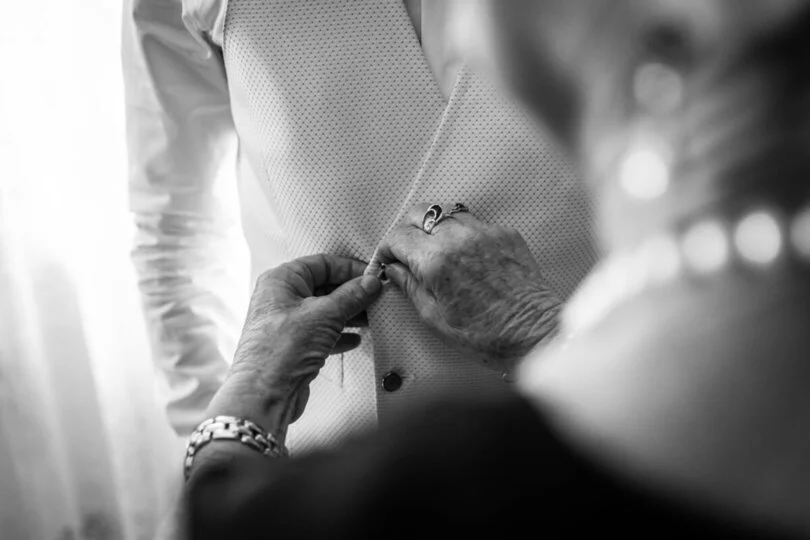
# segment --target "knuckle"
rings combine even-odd
[[[506,228],[503,233],[503,237],[509,245],[514,246],[526,245],[525,240],[521,233],[517,229],[511,228]]]
[[[490,237],[487,232],[477,229],[465,228],[452,245],[448,246],[444,251],[447,259],[456,256],[462,253],[474,253],[478,251],[483,244],[486,244]]]
[[[432,306],[426,305],[421,305],[419,308],[419,314],[423,321],[434,327],[436,326],[436,318],[434,310]]]
[[[516,229],[510,227],[500,226],[496,226],[490,228],[488,232],[492,236],[498,239],[512,239],[519,235]]]
[[[281,267],[285,272],[290,273],[299,274],[307,270],[307,264],[303,261],[299,259],[296,259],[285,263]]]
[[[442,325],[443,318],[441,317],[436,303],[427,291],[425,294],[417,295],[418,304],[417,308],[420,316],[426,323],[435,328],[440,328]]]
[[[256,288],[263,287],[274,281],[278,280],[279,276],[284,273],[284,265],[281,266],[265,270],[257,277],[256,282]]]

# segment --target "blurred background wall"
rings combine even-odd
[[[133,232],[127,208],[123,105],[119,39],[122,2],[116,0],[3,0],[0,34],[0,320],[0,536],[3,540],[152,539],[179,485],[182,442],[173,436],[155,399],[155,383],[129,253]]]

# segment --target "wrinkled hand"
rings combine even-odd
[[[366,263],[348,258],[325,254],[300,258],[265,272],[257,281],[232,367],[223,389],[211,404],[218,414],[225,414],[223,410],[235,411],[255,418],[263,416],[264,429],[286,431],[286,425],[298,419],[304,411],[309,394],[309,384],[317,375],[328,355],[348,351],[360,343],[360,335],[342,332],[346,326],[360,326],[365,324],[365,310],[377,297],[381,288],[380,280],[373,276],[362,276]]]
[[[413,208],[399,225],[384,240],[379,249],[379,256],[387,277],[398,285],[415,306],[424,322],[435,330],[447,342],[461,351],[472,355],[486,366],[502,371],[507,371],[545,337],[555,332],[561,300],[545,283],[540,268],[522,237],[516,230],[485,224],[468,213],[457,213],[437,224],[429,235],[422,228],[422,220],[429,205],[421,204]]]

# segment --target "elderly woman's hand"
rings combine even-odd
[[[365,264],[359,261],[334,255],[317,255],[297,259],[266,272],[258,279],[250,304],[248,314],[229,375],[207,410],[209,416],[228,414],[251,419],[283,441],[288,424],[298,419],[303,412],[309,395],[309,384],[317,375],[329,355],[351,349],[359,344],[360,335],[343,333],[345,326],[362,326],[365,310],[377,297],[381,288],[380,280],[373,276],[362,276]]]
[[[539,342],[556,331],[557,316],[561,306],[561,299],[546,285],[539,266],[517,230],[485,224],[468,213],[456,213],[437,223],[429,234],[423,230],[423,219],[429,205],[423,204],[415,207],[406,215],[402,223],[385,238],[379,249],[380,262],[385,265],[385,275],[398,285],[414,304],[423,320],[450,344],[496,370],[507,371]]]

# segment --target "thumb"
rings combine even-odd
[[[382,288],[379,278],[373,275],[364,275],[348,281],[343,284],[326,297],[335,302],[340,312],[340,315],[344,323],[367,309],[379,295]]]

